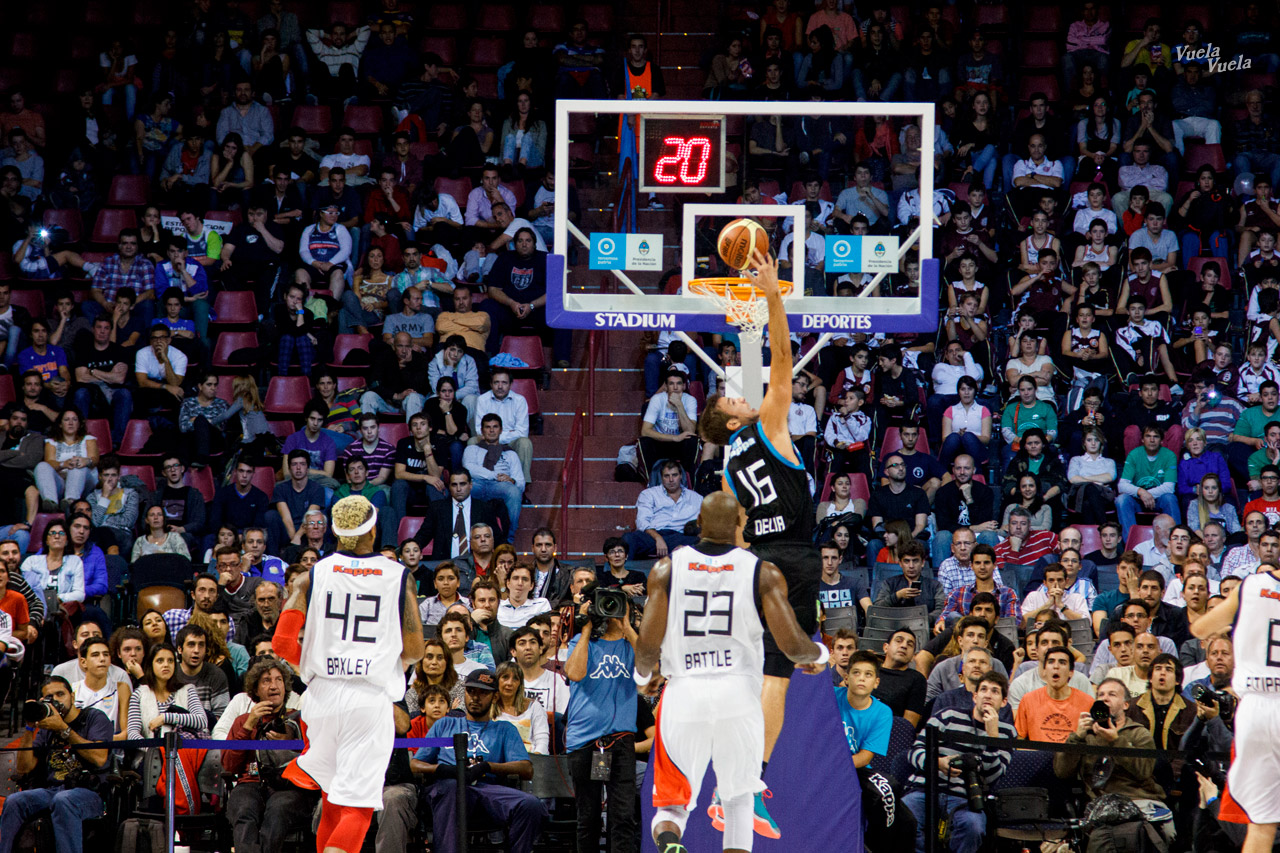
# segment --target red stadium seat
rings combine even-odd
[[[144,419],[133,419],[128,422],[119,451],[119,455],[124,458],[154,458],[160,454],[144,452],[144,448],[152,433],[149,422]]]
[[[467,6],[459,4],[443,4],[431,6],[430,25],[433,30],[446,30],[451,31],[462,30],[467,27]]]
[[[506,40],[499,37],[476,37],[471,40],[467,51],[465,63],[469,67],[488,68],[496,68],[504,64],[506,52]]]
[[[237,377],[233,375],[222,375],[218,377],[217,397],[228,402],[232,401],[234,392],[234,382]]]
[[[99,455],[111,453],[113,449],[109,421],[105,419],[88,419],[86,423],[86,432],[97,440]]]
[[[519,358],[526,364],[526,368],[514,368],[518,370],[541,370],[547,368],[541,338],[535,335],[521,336],[508,335],[504,337],[499,352]]]
[[[28,62],[33,61],[39,57],[41,51],[38,37],[35,33],[26,31],[16,31],[11,34],[9,53],[14,60],[22,62]]]
[[[791,187],[789,199],[795,201],[805,198],[805,188],[802,181],[796,180]],[[830,185],[827,181],[823,181],[820,191],[820,199],[826,201],[834,201],[832,194]]]
[[[215,296],[214,312],[217,317],[216,322],[221,325],[255,325],[259,322],[255,294],[251,291],[222,291]]]
[[[333,129],[332,113],[327,106],[315,106],[302,104],[295,108],[292,121],[293,125],[300,128],[310,136],[324,136],[329,134]]]
[[[451,195],[464,212],[468,196],[472,189],[472,183],[469,177],[449,178],[441,176],[436,178],[434,188],[438,193]]]
[[[480,7],[475,27],[476,31],[507,32],[515,29],[518,25],[518,17],[514,6],[505,4],[497,5],[486,4]]]
[[[530,417],[541,413],[537,382],[530,378],[513,379],[511,392],[517,394],[526,400]]]
[[[1183,166],[1183,171],[1189,174],[1193,174],[1202,166],[1206,165],[1210,166],[1217,172],[1225,172],[1227,164],[1221,144],[1214,144],[1202,143],[1197,145],[1187,145],[1186,155]]]
[[[242,216],[240,210],[210,210],[205,212],[204,216],[205,222],[227,222],[233,227],[242,223]]]
[[[565,29],[564,6],[557,4],[534,4],[530,7],[528,20],[530,28],[543,33],[562,33]]]
[[[395,447],[400,440],[410,435],[409,429],[407,423],[401,421],[379,424],[379,437]]]
[[[43,291],[38,290],[20,289],[11,289],[11,303],[25,308],[33,317],[45,317],[45,303]]]
[[[369,334],[340,334],[335,337],[333,358],[330,367],[344,367],[344,360],[349,353],[359,350],[367,353],[373,340],[373,336]],[[361,366],[367,370],[368,364]]]
[[[500,185],[511,191],[516,200],[518,208],[523,207],[526,196],[526,191],[524,181],[503,181]]]
[[[264,400],[265,411],[271,415],[300,415],[306,404],[312,397],[312,392],[308,377],[303,376],[273,376],[270,380]]]
[[[1061,20],[1061,9],[1057,6],[1042,6],[1038,5],[1025,10],[1023,25],[1023,31],[1027,33],[1052,33],[1056,34],[1062,29]]]
[[[119,175],[112,178],[106,202],[108,207],[121,207],[142,206],[149,202],[150,198],[149,178],[144,175]]]
[[[211,366],[216,369],[244,370],[250,366],[242,364],[234,364],[228,360],[232,354],[239,350],[248,348],[257,349],[259,345],[257,333],[253,331],[224,331],[218,335],[212,356]]]
[[[282,442],[297,431],[293,422],[288,420],[272,420],[268,422],[270,431]]]
[[[254,470],[253,476],[251,481],[252,485],[265,492],[269,498],[272,494],[277,480],[276,475],[276,469],[269,466],[257,466]]]
[[[850,494],[851,500],[869,500],[869,489],[866,476],[859,473],[849,473],[851,490]],[[828,473],[825,478],[819,501],[823,502],[831,500],[833,492],[833,484],[836,474]]]
[[[979,26],[1002,28],[1007,27],[1009,23],[1009,9],[1002,3],[990,5],[986,4],[980,4],[976,7],[975,24]]]
[[[1159,3],[1135,3],[1127,6],[1128,15],[1125,32],[1139,34],[1143,32],[1146,20],[1150,18],[1162,18],[1165,8]],[[1165,27],[1171,31],[1169,35],[1172,35],[1172,27]],[[1208,25],[1203,20],[1201,25]],[[1123,47],[1122,43],[1118,46]]]
[[[144,483],[149,491],[154,492],[156,489],[156,474],[155,469],[151,465],[133,464],[122,464],[120,472],[121,476],[136,476]]]
[[[38,513],[31,526],[30,535],[30,542],[28,548],[28,553],[37,553],[43,546],[43,538],[44,532],[50,522],[55,519],[63,516],[59,513]]]
[[[1057,103],[1060,99],[1060,87],[1056,74],[1020,74],[1018,78],[1018,101],[1024,103],[1028,102],[1032,93],[1043,92],[1051,105]],[[980,6],[979,9],[991,7]]]
[[[589,32],[596,33],[607,33],[613,31],[614,11],[612,4],[598,3],[593,4],[584,4],[579,11],[579,16],[587,22]]]
[[[1047,39],[1030,39],[1023,42],[1022,49],[1022,68],[1031,69],[1057,68],[1060,62],[1060,51],[1056,41]]]
[[[1206,264],[1215,263],[1219,266],[1221,285],[1229,290],[1231,286],[1231,276],[1223,273],[1225,273],[1227,266],[1225,259],[1209,256],[1207,257],[1194,257],[1189,259],[1187,263],[1187,268],[1191,273],[1195,275],[1197,282],[1202,281],[1202,271]]]
[[[0,375],[0,405],[16,401],[16,396],[14,383],[12,375],[6,372]]]
[[[397,533],[397,542],[403,542],[416,536],[424,521],[424,518],[420,516],[406,516],[400,520]]]
[[[66,230],[72,243],[79,243],[83,236],[83,221],[79,209],[50,209],[45,211],[42,220],[46,228],[58,227]]]
[[[440,152],[439,143],[433,140],[428,141],[414,142],[410,143],[410,156],[415,158],[421,160],[429,156],[437,156]]]
[[[196,488],[204,498],[206,502],[212,502],[216,492],[216,485],[214,481],[211,468],[205,467],[198,470],[188,470],[184,480],[186,485]]]
[[[362,376],[338,376],[338,391],[347,391],[353,389],[366,387],[368,381]]]
[[[1142,543],[1154,540],[1154,532],[1152,526],[1148,525],[1134,525],[1129,531],[1125,541],[1124,550],[1131,550]]]
[[[1074,524],[1073,527],[1081,533],[1081,556],[1082,556],[1100,548],[1101,542],[1099,528],[1097,525],[1086,525]]]
[[[328,13],[325,21],[342,23],[352,26],[358,25],[363,19],[361,3],[356,0],[330,0],[328,7]]]
[[[123,209],[105,208],[98,213],[90,240],[94,244],[117,245],[119,232],[126,228],[137,228],[137,219],[134,209]]]
[[[368,136],[382,133],[384,122],[384,115],[381,107],[374,106],[351,105],[346,107],[343,116],[343,125],[350,128],[360,135]]]
[[[890,427],[885,430],[879,457],[882,461],[889,454],[902,448],[902,443],[898,427]],[[928,439],[926,433],[921,431],[916,447],[917,452],[929,453]]]
[[[419,40],[418,47],[420,53],[436,53],[444,66],[451,66],[457,63],[457,41],[455,37],[450,35],[425,35]]]

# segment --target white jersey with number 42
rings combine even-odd
[[[305,632],[302,645],[300,673],[303,679],[321,678],[369,684],[384,690],[392,702],[404,698],[405,680],[401,664],[402,640],[401,615],[403,611],[406,569],[401,564],[380,555],[357,557],[339,552],[316,563],[312,569]]]
[[[760,559],[748,551],[732,546],[718,546],[702,543],[703,551],[690,546],[680,547],[670,555],[669,602],[668,622],[661,650],[661,672],[669,679],[717,675],[743,675],[763,679],[763,627],[757,605],[757,589]]]
[[[1233,632],[1234,664],[1232,687],[1238,695],[1254,694],[1280,697],[1280,580],[1268,573],[1258,573],[1245,577],[1239,590],[1239,603]]]

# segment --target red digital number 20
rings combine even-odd
[[[676,152],[657,159],[654,169],[654,179],[661,184],[672,184],[697,185],[704,181],[712,151],[711,141],[705,137],[695,137],[687,139],[679,137],[666,137],[663,144],[669,149],[674,148]],[[692,163],[695,147],[699,150],[696,163]],[[669,167],[679,167],[675,175],[668,171]]]

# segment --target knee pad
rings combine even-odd
[[[751,851],[754,839],[754,794],[743,794],[734,798],[722,801],[724,820],[723,845],[724,849],[738,849]]]
[[[656,839],[656,829],[659,824],[665,822],[671,822],[677,826],[679,835],[683,836],[689,816],[689,810],[683,807],[664,807],[656,809],[651,825],[651,833]]]

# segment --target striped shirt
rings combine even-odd
[[[360,458],[365,461],[369,478],[375,478],[382,469],[389,468],[394,469],[396,450],[390,443],[379,437],[373,450],[366,449],[362,441],[358,440],[348,445],[339,457],[339,465],[345,470],[346,463],[353,458]]]
[[[1011,753],[1007,750],[995,750],[970,746],[953,746],[943,741],[939,747],[939,756],[950,756],[976,753],[980,755],[982,778],[988,786],[993,785],[1007,770],[1011,760]],[[972,710],[966,711],[955,708],[947,708],[928,719],[926,726],[945,734],[962,734],[985,737],[987,733],[983,724],[974,719]],[[909,756],[911,771],[907,785],[913,789],[923,789],[926,784],[926,764],[925,731],[923,728],[917,736]],[[944,776],[940,780],[942,792],[958,797],[968,797],[962,776]],[[998,737],[1012,741],[1018,738],[1017,732],[1013,725],[1001,719],[998,723]],[[929,768],[930,772],[937,772],[935,768]]]

